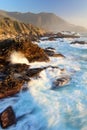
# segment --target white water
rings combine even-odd
[[[14,53],[13,51],[10,57],[10,60],[12,64],[18,63],[22,63],[20,64],[24,63],[28,65],[29,65],[29,62],[26,57],[25,57],[23,53],[14,51]]]
[[[12,126],[5,130],[87,130],[87,110],[86,112],[87,104],[87,87],[86,89],[87,83],[87,57],[86,59],[87,54],[87,50],[82,48],[81,46],[76,47],[69,44],[72,39],[69,40],[65,39],[60,39],[56,41],[46,41],[38,43],[41,47],[45,48],[47,47],[51,47],[55,48],[57,52],[60,52],[66,56],[66,58],[51,58],[50,56],[50,62],[46,63],[45,62],[41,62],[29,63],[32,69],[33,68],[48,66],[50,66],[48,65],[60,67],[58,69],[56,68],[54,69],[50,67],[45,70],[41,72],[39,77],[31,78],[31,80],[28,84],[24,84],[28,86],[28,91],[22,91],[18,94],[13,97],[10,97],[6,99],[2,99],[0,102],[0,112],[6,108],[7,106],[12,105],[15,112],[17,118],[21,116],[22,117],[18,120],[17,124]],[[52,82],[57,78],[63,76],[69,76],[71,79],[69,83],[62,88],[54,90],[51,89],[52,85]],[[14,56],[10,58],[13,59],[18,59],[19,56],[14,55]],[[22,63],[26,63],[26,59],[24,62],[19,61]],[[19,60],[15,60],[17,61],[14,63],[18,63]],[[65,69],[62,72],[61,69]],[[2,130],[1,126],[0,130]]]

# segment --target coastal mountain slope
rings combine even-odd
[[[14,37],[18,35],[20,35],[24,34],[34,38],[37,37],[38,37],[44,34],[46,32],[44,30],[30,24],[26,24],[22,22],[20,22],[16,20],[14,20],[5,16],[6,17],[2,17],[1,15],[0,20],[0,35],[3,40],[3,37],[7,38],[6,37],[8,38],[13,37]]]
[[[68,31],[83,32],[87,32],[87,29],[83,28],[85,27],[76,26],[72,24],[69,23],[60,17],[55,15],[56,14],[50,13],[46,13],[44,12],[36,14],[29,12],[26,13],[14,12],[0,11],[0,16],[5,17],[6,17],[6,16],[11,18],[14,19],[15,19],[28,24],[29,23],[41,28],[42,28],[48,31],[58,32],[59,31]]]

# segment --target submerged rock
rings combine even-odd
[[[54,81],[53,81],[52,85],[52,89],[54,89],[58,88],[63,87],[63,86],[68,84],[70,80],[70,77],[66,77],[68,76],[64,77],[58,78]]]
[[[16,124],[16,119],[15,114],[11,106],[7,107],[0,115],[0,119],[1,125],[2,128],[6,128],[14,124]]]

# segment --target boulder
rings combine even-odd
[[[4,79],[0,81],[0,98],[4,98],[10,96],[11,96],[17,93],[21,90],[23,83],[24,85],[24,80],[22,79],[18,79],[14,78],[13,72],[12,74],[10,74],[5,77],[4,78]]]
[[[54,89],[62,87],[68,84],[70,80],[70,77],[66,77],[68,76],[64,77],[58,78],[54,81],[53,81],[52,85],[52,89]]]
[[[0,115],[0,119],[1,125],[2,128],[6,128],[14,124],[16,124],[16,119],[15,114],[11,106],[7,107]]]

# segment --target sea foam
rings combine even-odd
[[[24,55],[23,53],[14,51],[14,53],[13,51],[10,57],[10,60],[12,64],[18,63],[22,63],[20,64],[24,63],[28,65],[29,65],[29,61],[28,60]]]

